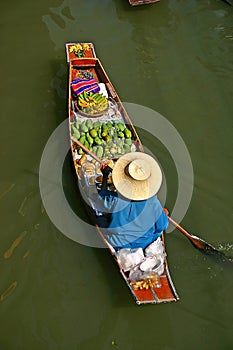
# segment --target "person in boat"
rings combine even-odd
[[[109,242],[116,250],[124,248],[145,248],[161,236],[163,231],[168,227],[168,218],[164,211],[162,206],[156,195],[162,183],[162,172],[156,160],[148,154],[140,152],[130,152],[119,158],[112,169],[103,162],[101,169],[103,176],[101,189],[99,195],[107,212],[97,218],[97,223],[102,229],[106,238]],[[108,176],[112,170],[112,181],[116,190],[112,191],[108,190]]]

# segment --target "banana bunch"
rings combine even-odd
[[[101,94],[97,93],[93,93],[91,92],[87,93],[85,90],[83,93],[79,94],[78,99],[78,105],[81,110],[86,113],[94,114],[102,112],[107,109],[108,105],[108,101],[106,97]]]
[[[140,290],[144,289],[148,290],[147,289],[151,288],[158,287],[160,283],[158,275],[152,272],[147,278],[134,282],[130,282],[130,284],[133,288],[135,290],[140,289]]]

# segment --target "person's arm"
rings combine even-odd
[[[112,169],[108,166],[104,166],[104,164],[101,168],[101,171],[103,175],[102,183],[101,188],[101,190],[107,190],[107,184],[108,176]]]
[[[101,185],[101,189],[99,192],[99,198],[103,201],[105,209],[111,213],[112,211],[112,209],[117,199],[117,196],[115,192],[108,190],[108,185],[107,180],[108,182],[108,176],[112,169],[104,164],[101,167],[101,171],[103,175],[102,183]]]
[[[101,190],[107,190],[107,185],[108,175],[107,174],[103,174],[102,185],[101,186]]]

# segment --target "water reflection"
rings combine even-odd
[[[4,258],[6,259],[10,258],[14,250],[20,243],[25,236],[26,236],[27,232],[28,231],[24,231],[19,235],[20,236],[16,238],[10,247],[4,254]]]
[[[2,301],[6,299],[14,290],[17,286],[17,281],[14,281],[0,296],[0,301]]]
[[[6,185],[5,183],[1,183],[1,184],[3,188],[1,191],[0,196],[0,200],[9,192],[14,188],[15,184],[15,183],[8,184]]]

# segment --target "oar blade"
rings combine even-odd
[[[208,255],[213,255],[217,256],[222,259],[221,260],[230,262],[231,264],[233,261],[233,260],[225,255],[225,254],[210,244],[206,242],[202,239],[194,235],[190,234],[190,241],[193,245],[195,247],[200,250],[204,253]]]
[[[203,250],[215,252],[217,251],[217,249],[208,243],[206,242],[202,239],[194,235],[190,234],[190,240],[193,245],[197,248]]]

